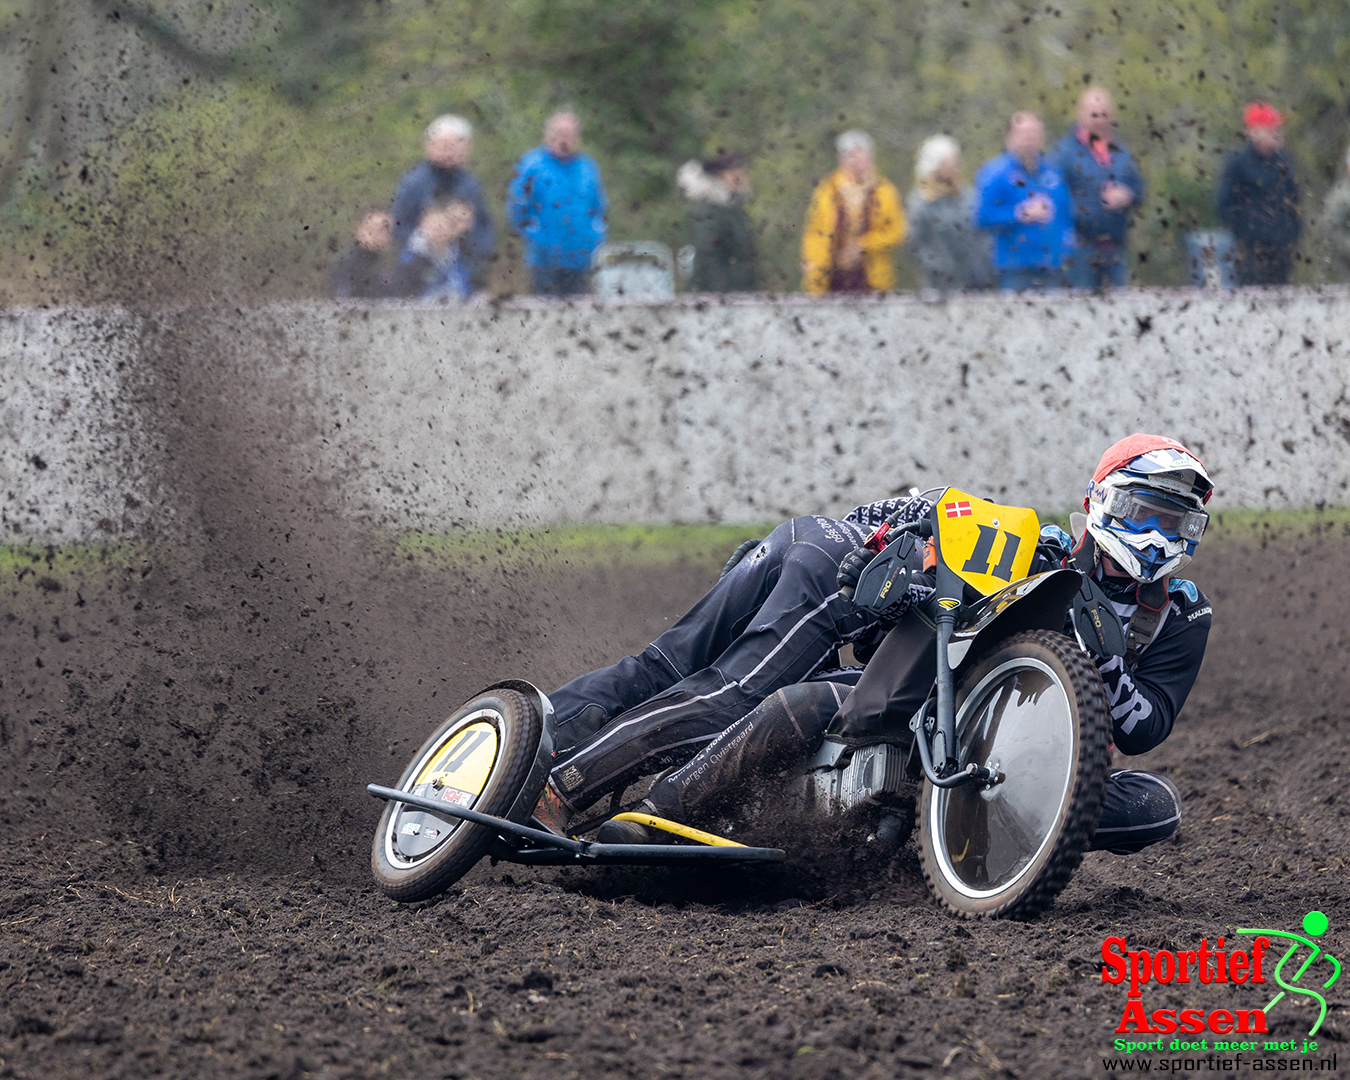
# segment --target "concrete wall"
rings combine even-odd
[[[141,320],[122,312],[47,312],[0,316],[0,542],[32,541],[41,543],[135,534],[171,525],[176,510],[173,499],[156,499],[158,455],[140,412],[122,407],[126,386],[141,365]]]
[[[0,522],[8,539],[50,542],[175,529],[203,495],[184,480],[183,463],[195,453],[254,455],[284,471],[289,489],[348,518],[395,529],[475,528],[586,519],[614,521],[763,521],[808,511],[839,512],[868,499],[941,482],[1053,510],[1072,504],[1106,443],[1137,429],[1159,431],[1186,441],[1207,461],[1218,487],[1215,506],[1265,507],[1350,501],[1350,298],[1344,290],[1271,295],[1131,292],[1111,299],[982,297],[811,302],[800,297],[654,306],[553,305],[526,301],[479,307],[280,306],[248,311],[54,311],[10,313],[0,321]],[[204,451],[193,442],[202,425],[220,429]],[[198,388],[189,422],[185,378]]]

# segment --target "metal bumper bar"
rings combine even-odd
[[[637,845],[604,844],[574,839],[441,801],[370,783],[367,793],[382,800],[396,802],[444,817],[451,817],[487,827],[501,835],[529,842],[533,847],[517,848],[500,839],[489,852],[492,858],[529,865],[593,865],[616,864],[664,865],[694,862],[739,863],[779,863],[785,860],[784,850],[738,846],[677,846],[665,844]]]

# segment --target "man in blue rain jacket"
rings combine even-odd
[[[506,212],[508,220],[525,242],[524,260],[531,272],[534,293],[562,297],[589,292],[591,255],[607,236],[606,198],[599,170],[592,158],[579,152],[580,126],[576,115],[567,108],[551,115],[545,125],[543,144],[527,152],[520,160],[509,186]]]
[[[977,175],[972,220],[977,227],[987,230],[994,236],[993,264],[1000,288],[1016,290],[1063,286],[1062,263],[1073,242],[1073,210],[1068,188],[1063,178],[1043,154],[1044,126],[1038,115],[1027,111],[1013,114],[1006,140],[1006,152],[983,166]]]

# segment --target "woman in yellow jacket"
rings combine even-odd
[[[862,131],[846,131],[836,139],[839,168],[816,187],[808,210],[802,244],[803,290],[808,293],[891,290],[895,281],[892,252],[904,239],[907,227],[896,187],[876,172],[872,139]]]

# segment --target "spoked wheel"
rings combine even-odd
[[[398,790],[521,822],[527,819],[539,791],[524,791],[537,778],[541,789],[547,764],[540,765],[542,718],[532,700],[516,690],[500,688],[474,698],[451,715],[422,746],[397,784]],[[381,817],[372,848],[372,871],[382,891],[395,900],[413,903],[439,894],[470,870],[492,845],[497,835],[489,828],[390,801]]]
[[[1032,917],[1050,905],[1069,880],[1093,836],[1105,793],[1111,726],[1106,694],[1098,670],[1072,640],[1058,633],[1031,630],[1009,638],[983,657],[958,683],[956,729],[962,767],[972,761],[1003,774],[1004,780],[986,788],[975,782],[944,789],[925,783],[919,813],[923,870],[931,888],[944,905],[966,917]]]

